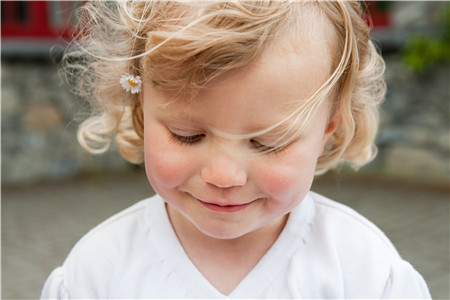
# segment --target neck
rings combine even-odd
[[[180,242],[191,261],[207,280],[217,289],[225,295],[229,295],[258,263],[261,259],[274,243],[283,229],[288,217],[283,216],[261,228],[234,239],[220,239],[209,236],[200,231],[199,229],[175,209],[168,205],[167,209],[170,220]]]

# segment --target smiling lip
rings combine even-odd
[[[241,211],[248,207],[252,202],[246,203],[247,204],[233,205],[221,205],[205,202],[197,199],[203,206],[210,210],[214,212],[225,213],[232,213],[236,212]]]

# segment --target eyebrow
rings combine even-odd
[[[183,124],[189,123],[189,125],[196,125],[200,127],[200,122],[196,121],[193,117],[188,115],[181,112],[175,112],[171,110],[162,109],[158,107],[156,110],[157,115],[157,119],[164,121],[164,122],[179,123],[183,122]]]
[[[288,119],[267,131],[267,129],[277,124],[277,123],[267,126],[255,126],[256,130],[249,130],[249,133],[235,134],[227,133],[216,129],[212,126],[196,120],[193,116],[183,113],[183,109],[175,110],[168,109],[168,105],[173,104],[173,102],[166,104],[157,106],[155,111],[159,114],[158,118],[166,122],[177,123],[183,123],[183,126],[189,125],[190,129],[204,128],[216,135],[224,138],[233,139],[249,139],[257,137],[261,137],[283,141],[281,140],[291,139],[293,133],[295,133],[295,140],[300,139],[306,135],[310,128],[307,124],[300,123],[302,128],[299,130],[298,126],[292,126]],[[289,130],[292,133],[288,133]]]

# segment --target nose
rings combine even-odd
[[[245,185],[247,181],[247,174],[245,170],[245,166],[236,159],[235,159],[229,154],[222,153],[214,155],[213,156],[211,152],[206,163],[203,167],[201,171],[201,177],[203,181],[213,185],[220,188],[227,188],[241,186]]]

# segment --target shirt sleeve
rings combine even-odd
[[[40,299],[69,299],[69,295],[68,290],[65,285],[65,272],[62,267],[58,267],[50,274],[47,280],[44,285],[41,295]]]
[[[397,262],[392,265],[390,275],[386,283],[384,291],[382,298],[385,299],[401,298],[428,299],[432,299],[426,283],[422,276],[407,262],[402,260]]]

